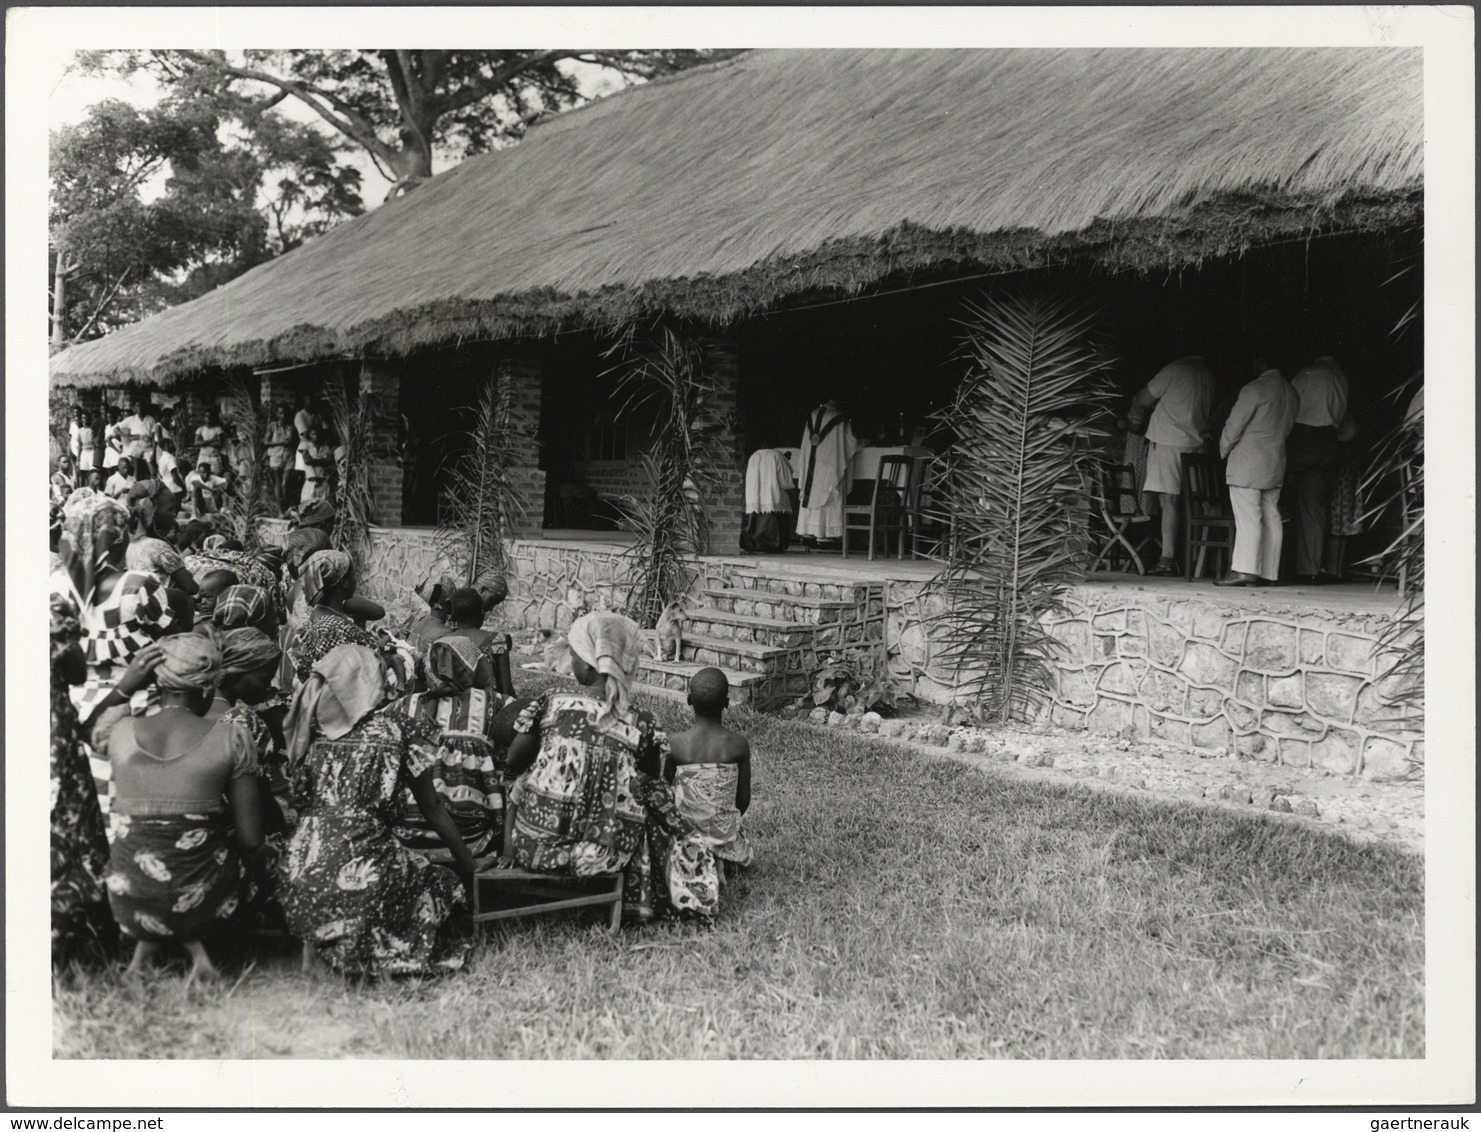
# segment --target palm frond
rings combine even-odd
[[[1095,457],[1084,441],[1107,414],[1111,391],[1106,375],[1111,359],[1093,342],[1096,314],[1065,296],[1050,294],[1001,294],[966,303],[961,359],[966,372],[952,400],[936,417],[955,439],[940,469],[941,518],[948,530],[942,568],[930,586],[943,597],[945,609],[935,633],[956,676],[958,694],[974,702],[980,717],[1000,720],[1031,717],[1052,691],[1055,643],[1044,627],[1046,616],[1063,610],[1066,588],[1083,578],[1089,491]]]
[[[627,613],[644,626],[654,626],[664,606],[689,588],[691,574],[688,559],[708,550],[710,530],[703,503],[716,487],[723,454],[719,442],[723,426],[713,407],[717,386],[707,369],[703,346],[664,327],[655,335],[640,336],[631,326],[606,353],[617,359],[618,395],[624,399],[619,413],[627,414],[644,405],[655,408],[659,422],[653,445],[641,460],[650,486],[647,495],[627,498],[621,505],[624,527],[638,537],[627,555],[632,586]]]
[[[255,550],[259,544],[258,521],[268,514],[269,487],[266,483],[267,467],[265,436],[269,410],[261,403],[256,389],[238,376],[227,380],[227,396],[224,416],[236,433],[236,439],[232,446],[234,459],[228,463],[234,472],[223,500],[223,510],[237,537],[247,550]]]
[[[512,422],[509,384],[501,373],[496,380],[483,388],[477,407],[473,426],[466,434],[468,446],[449,472],[446,508],[437,530],[437,550],[469,584],[489,571],[508,573],[507,541],[528,509],[528,502],[515,486],[511,472],[517,441]]]
[[[324,392],[339,444],[345,446],[344,471],[333,496],[337,514],[332,539],[334,547],[350,555],[358,573],[362,574],[368,563],[369,527],[374,520],[373,498],[369,475],[375,453],[372,448],[376,410],[372,397],[351,374],[343,373],[325,380]]]

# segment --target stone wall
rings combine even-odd
[[[1056,725],[1136,738],[1147,738],[1228,755],[1377,779],[1398,778],[1423,764],[1423,719],[1409,718],[1386,697],[1396,690],[1383,679],[1392,661],[1377,654],[1374,645],[1391,621],[1383,612],[1312,610],[1283,600],[1230,602],[1219,597],[1169,598],[1133,589],[1085,586],[1072,590],[1068,615],[1051,622],[1050,634],[1063,645],[1049,717]],[[939,601],[915,583],[893,582],[888,589],[887,662],[894,678],[924,700],[945,703],[952,699],[952,678],[928,632]]]

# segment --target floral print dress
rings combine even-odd
[[[80,643],[81,629],[76,606],[63,595],[51,595],[51,751],[50,774],[51,822],[51,903],[53,963],[64,962],[91,949],[106,954],[117,934],[108,906],[104,883],[108,867],[109,851],[103,816],[86,754],[78,738],[78,718],[62,668],[67,651]]]
[[[547,693],[530,702],[513,725],[517,734],[539,733],[542,746],[533,766],[519,779],[511,799],[516,805],[510,837],[516,862],[529,870],[581,878],[624,873],[624,916],[642,921],[671,913],[711,919],[718,910],[718,871],[715,858],[694,826],[679,813],[667,782],[642,770],[641,762],[660,768],[667,755],[667,736],[644,710],[598,722],[599,703],[589,696]]]
[[[318,738],[291,772],[292,795],[300,820],[280,866],[279,897],[292,935],[315,945],[320,957],[334,969],[352,975],[424,975],[461,967],[465,946],[454,937],[449,918],[465,897],[458,877],[399,844],[393,830],[401,816],[402,788],[428,767],[426,748],[437,746],[436,730],[420,721],[382,711],[372,713],[339,739]]]
[[[346,644],[362,645],[377,651],[382,651],[382,642],[376,635],[361,627],[350,618],[338,612],[323,610],[316,614],[311,614],[298,630],[296,638],[290,646],[296,686],[306,681],[314,665],[334,648]]]

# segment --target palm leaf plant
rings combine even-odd
[[[647,628],[655,625],[664,606],[687,590],[691,582],[690,559],[708,549],[709,525],[704,512],[704,499],[715,489],[723,453],[719,441],[724,422],[713,407],[717,384],[706,368],[702,345],[666,327],[644,340],[631,327],[606,354],[619,359],[617,394],[626,396],[618,415],[629,415],[641,408],[652,408],[658,421],[651,448],[641,459],[650,490],[643,497],[629,497],[622,502],[623,527],[638,536],[628,555],[631,592],[626,613]]]
[[[507,541],[528,509],[527,501],[514,485],[511,474],[518,438],[512,425],[509,386],[502,378],[485,386],[476,407],[472,428],[466,432],[467,447],[449,471],[444,510],[440,517],[437,535],[437,552],[469,583],[489,572],[508,573]]]
[[[957,692],[984,722],[1032,717],[1045,703],[1054,689],[1053,655],[1059,644],[1046,632],[1045,619],[1063,610],[1067,588],[1083,579],[1091,477],[1096,457],[1087,443],[1107,414],[1112,391],[1106,375],[1110,359],[1091,341],[1096,315],[1064,295],[999,293],[967,302],[961,358],[967,369],[952,401],[935,415],[954,437],[933,495],[941,501],[938,517],[948,525],[941,570],[929,585],[941,608],[937,630],[945,663],[955,672]]]
[[[369,528],[374,518],[373,499],[369,475],[374,453],[372,449],[375,432],[376,408],[370,395],[351,375],[343,374],[327,379],[324,385],[324,395],[339,444],[345,448],[344,458],[338,462],[340,475],[334,495],[336,514],[335,525],[331,540],[334,547],[350,555],[358,573],[362,575],[368,561]]]
[[[223,499],[223,510],[237,537],[247,550],[255,550],[259,544],[258,522],[269,513],[265,432],[268,420],[268,413],[251,384],[239,377],[228,378],[224,416],[236,434],[230,450],[234,455],[229,464],[233,473]]]

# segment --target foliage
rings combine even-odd
[[[640,342],[633,326],[606,353],[620,358],[617,393],[627,395],[618,415],[627,415],[644,406],[654,407],[659,422],[652,446],[641,459],[651,489],[643,498],[628,497],[621,506],[624,528],[637,534],[637,542],[629,552],[633,585],[627,613],[645,627],[654,627],[664,606],[686,591],[691,581],[687,559],[708,549],[709,527],[704,511],[705,498],[716,486],[718,470],[727,457],[719,442],[724,422],[713,407],[717,383],[706,371],[703,346],[665,327],[653,338]]]
[[[510,386],[502,372],[497,380],[483,386],[472,429],[467,432],[468,447],[449,471],[444,513],[440,518],[437,539],[438,551],[469,584],[485,573],[508,574],[506,541],[528,509],[527,501],[515,486],[511,476],[518,439],[511,421]]]
[[[258,521],[271,512],[272,490],[266,483],[267,469],[265,434],[269,413],[250,383],[239,377],[228,378],[223,422],[235,437],[225,450],[232,455],[226,462],[232,471],[222,508],[236,535],[248,551],[259,545]]]
[[[895,688],[885,672],[870,673],[836,655],[828,655],[823,666],[813,673],[810,690],[797,701],[797,706],[809,708],[824,707],[841,713],[875,711],[885,715],[893,715],[896,705]]]
[[[1363,561],[1380,565],[1383,577],[1400,581],[1401,607],[1376,643],[1376,651],[1393,659],[1380,688],[1385,698],[1411,715],[1422,712],[1425,633],[1424,628],[1424,508],[1423,409],[1411,414],[1407,411],[1415,395],[1423,389],[1423,371],[1415,372],[1388,396],[1394,403],[1396,422],[1379,438],[1358,491],[1364,507],[1359,521],[1368,528],[1390,512],[1398,515],[1398,532],[1383,550]],[[1398,339],[1422,321],[1422,309],[1418,301],[1403,314],[1391,333]],[[1388,282],[1399,279],[1417,266],[1409,263]]]
[[[324,396],[339,446],[345,449],[343,457],[336,460],[338,478],[333,500],[337,512],[331,541],[334,547],[350,555],[359,576],[363,577],[368,561],[369,526],[375,520],[369,470],[377,453],[372,442],[379,407],[370,393],[348,372],[327,378],[324,384]]]
[[[286,121],[245,130],[219,105],[206,99],[167,98],[154,107],[141,110],[115,99],[92,106],[84,120],[52,132],[50,143],[50,272],[53,283],[53,346],[100,335],[115,327],[193,297],[294,246],[338,220],[361,212],[358,170],[336,164],[336,146],[312,129]]]
[[[940,637],[944,659],[955,669],[958,690],[969,698],[982,719],[1028,718],[1044,703],[1053,686],[1051,655],[1057,644],[1045,629],[1044,618],[1062,609],[1065,589],[1082,578],[1091,454],[1084,443],[1105,416],[1111,394],[1105,375],[1110,359],[1089,340],[1095,315],[1063,294],[1003,292],[967,303],[962,357],[967,369],[954,398],[936,417],[955,437],[941,469],[942,518],[949,530],[943,565],[930,587],[942,602]]]
[[[578,50],[249,50],[241,53],[189,50],[82,52],[87,68],[127,74],[143,69],[172,90],[232,104],[239,115],[269,121],[268,112],[290,98],[307,108],[342,139],[367,153],[397,194],[431,176],[434,152],[456,160],[518,140],[536,119],[575,105],[584,99],[579,64],[604,70],[626,81],[659,77],[717,56],[712,52],[681,50],[582,51]]]

